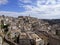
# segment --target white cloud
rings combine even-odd
[[[20,1],[24,2],[23,3],[32,3],[32,5],[27,4],[27,5],[24,4],[23,7],[24,7],[26,11],[22,12],[17,13],[19,12],[12,12],[0,11],[0,14],[3,14],[13,16],[17,16],[21,15],[26,16],[27,14],[27,17],[30,13],[30,16],[39,18],[50,19],[55,18],[53,19],[58,18],[60,18],[59,14],[60,16],[60,3],[55,1],[56,0],[46,0],[48,1],[44,0],[43,1],[41,0],[36,0],[35,4],[34,2],[33,4],[32,0],[27,0],[29,1],[25,0],[27,1],[23,0],[18,0]]]
[[[0,0],[0,5],[5,4],[9,3],[8,2],[8,0]]]
[[[24,3],[30,3],[32,1],[30,0],[18,0]]]
[[[56,7],[60,7],[60,4],[56,2],[55,0],[48,0],[46,1],[46,0],[34,0],[37,1],[34,3],[34,5],[29,5],[29,4],[26,5],[23,5],[23,6],[26,10],[29,10],[32,11],[33,9],[34,11],[41,11],[41,10],[46,10],[48,8],[48,9],[56,9]],[[21,0],[22,2],[27,1],[28,3],[30,3],[32,0],[28,0],[29,1],[25,0],[23,1],[23,0]],[[43,5],[43,3],[45,4]],[[32,4],[33,4],[33,1]],[[36,5],[36,6],[35,6]]]
[[[56,4],[56,0],[48,0],[46,4]]]
[[[28,16],[29,12],[28,13],[26,12],[16,12],[4,11],[0,11],[0,15],[11,16],[15,17],[20,16]]]
[[[26,9],[26,12],[28,12],[28,13],[33,15],[39,18],[59,18],[59,15],[60,15],[59,11],[60,12],[60,1],[59,0],[56,1],[56,0],[35,0],[36,2],[34,3],[34,5],[29,5],[29,4],[26,5],[23,5],[23,6]],[[29,2],[28,3],[31,3],[32,0],[28,0]],[[33,4],[33,2],[32,3]],[[36,6],[35,5],[36,5]],[[23,13],[24,13],[24,12]],[[38,16],[37,16],[38,15]]]
[[[29,16],[34,17],[42,19],[60,19],[60,15],[59,17],[60,12],[57,10],[53,12],[48,12],[47,14],[47,9],[45,13],[45,11],[40,12],[42,13],[38,12],[29,11],[21,12],[12,12],[4,11],[0,11],[0,14],[3,15],[16,17],[19,16],[27,16],[31,15]]]

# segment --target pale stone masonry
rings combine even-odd
[[[58,35],[60,35],[59,30],[60,30],[59,25],[55,24],[54,25],[50,25],[49,22],[43,20],[41,19],[34,18],[29,16],[19,16],[18,18],[15,18],[16,17],[0,16],[0,31],[1,33],[0,34],[2,36],[2,38],[0,38],[1,40],[0,40],[0,43],[2,45],[2,42],[4,44],[4,42],[6,42],[6,44],[8,44],[8,45],[10,44],[10,45],[13,45],[14,44],[14,45],[48,45],[49,43],[52,43],[53,44],[52,42],[49,41],[51,38],[50,38],[50,34],[55,39],[54,37],[56,37],[56,40],[57,38],[59,39],[59,36]],[[2,19],[4,24],[3,25],[4,26],[3,29],[1,29],[1,24],[2,24],[1,22]],[[7,29],[9,30],[7,32],[5,31]],[[57,34],[56,34],[56,30],[58,30]],[[7,25],[9,25],[7,26]],[[45,33],[45,32],[47,32]],[[6,38],[6,37],[8,37]],[[56,36],[55,36],[56,35]],[[3,39],[4,39],[4,40]],[[3,41],[2,40],[3,40]],[[51,40],[52,41],[52,40]],[[9,42],[9,43],[8,43]],[[58,44],[59,44],[59,43]]]
[[[0,35],[0,45],[4,44],[3,43],[3,39]]]

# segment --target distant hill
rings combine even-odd
[[[60,19],[53,19],[51,20],[47,19],[43,19],[43,21],[47,21],[50,25],[57,24],[59,24],[60,23]]]

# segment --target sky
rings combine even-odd
[[[31,15],[29,16],[34,17],[42,19],[60,19],[60,0],[0,0],[0,15],[13,16],[13,17],[22,16],[28,16]]]

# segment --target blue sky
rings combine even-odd
[[[10,1],[6,4],[5,5],[3,4],[0,5],[0,11],[7,11],[18,12],[24,11],[24,8],[20,7],[19,8],[18,1],[16,0],[7,0]]]
[[[22,15],[23,16],[29,16],[29,15],[33,17],[41,18],[46,19],[59,19],[60,17],[60,0],[0,0],[0,15],[4,15],[2,14],[9,16],[14,16],[14,17]]]

